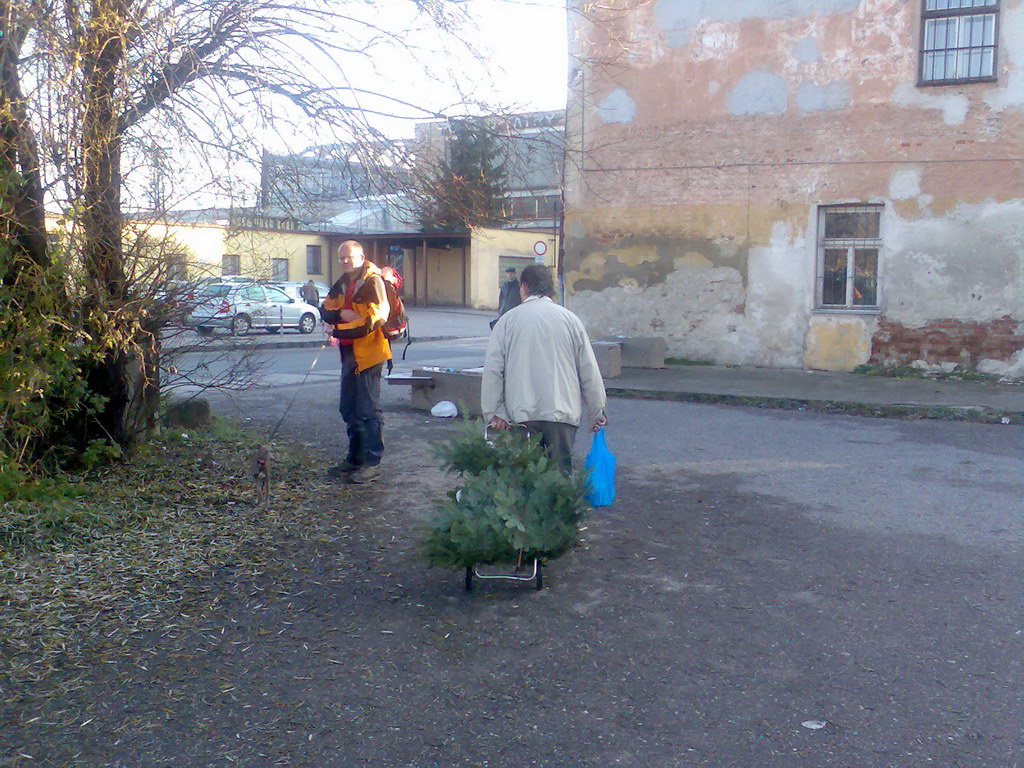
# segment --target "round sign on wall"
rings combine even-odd
[[[543,241],[538,241],[534,243],[533,249],[534,253],[538,256],[544,256],[547,251],[547,244]]]

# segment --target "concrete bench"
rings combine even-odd
[[[432,376],[428,376],[399,373],[393,373],[386,376],[385,379],[389,385],[406,385],[416,387],[420,387],[425,386],[429,388],[434,388],[434,380]]]
[[[384,379],[391,385],[411,387],[411,406],[416,409],[428,411],[440,401],[454,402],[460,409],[460,414],[475,417],[481,416],[480,403],[481,396],[482,368],[456,370],[448,368],[425,367],[415,369],[411,372],[394,372]],[[617,378],[621,373],[621,341],[591,341],[602,377],[606,379]]]
[[[611,379],[618,378],[621,374],[621,344],[617,341],[600,340],[590,342],[601,374],[603,379]]]
[[[628,368],[665,368],[666,344],[663,337],[637,337],[615,336],[600,340],[609,343],[616,343],[620,345],[621,367]]]
[[[451,401],[459,407],[460,415],[478,417],[482,415],[480,409],[482,369],[458,370],[428,367],[420,369],[414,369],[411,374],[403,372],[396,372],[386,377],[388,384],[411,386],[411,406],[416,409],[428,411],[440,401]]]

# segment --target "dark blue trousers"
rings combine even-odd
[[[380,394],[382,363],[357,373],[355,356],[352,346],[340,345],[342,367],[339,410],[346,426],[349,443],[347,461],[358,466],[376,465],[381,462],[383,451],[383,416],[380,404]]]

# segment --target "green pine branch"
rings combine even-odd
[[[582,476],[567,476],[550,462],[536,439],[527,440],[506,431],[492,432],[485,439],[481,422],[470,422],[450,440],[437,446],[435,452],[448,472],[457,477],[460,485],[436,503],[424,527],[423,554],[431,564],[456,569],[482,564],[512,562],[523,559],[556,557],[571,549],[578,539],[578,527],[589,508],[585,500],[585,483]]]

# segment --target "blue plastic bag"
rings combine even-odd
[[[585,466],[589,471],[589,485],[588,500],[593,508],[611,506],[615,497],[615,489],[614,482],[616,462],[615,456],[608,450],[605,439],[604,428],[600,428],[594,434],[591,447],[586,457]]]

